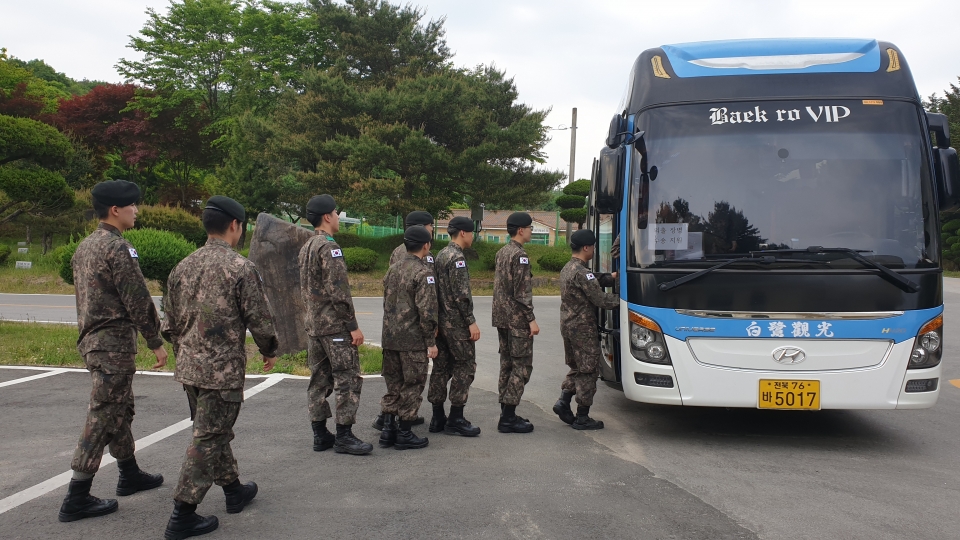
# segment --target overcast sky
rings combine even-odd
[[[411,3],[425,8],[428,18],[446,17],[447,40],[458,65],[494,64],[515,78],[522,101],[536,108],[553,108],[547,124],[554,127],[570,125],[572,107],[578,107],[576,177],[588,177],[590,164],[602,145],[606,129],[623,92],[631,65],[642,50],[666,44],[721,39],[787,37],[864,37],[894,42],[904,52],[922,96],[941,91],[960,76],[960,17],[960,1],[758,0],[698,1],[562,0],[419,0]],[[119,58],[133,56],[125,46],[146,20],[145,7],[164,10],[168,0],[0,0],[0,46],[20,59],[40,58],[75,79],[85,78],[119,82],[120,78],[113,67]],[[570,131],[553,131],[553,140],[547,147],[549,169],[569,170]]]

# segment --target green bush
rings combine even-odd
[[[953,219],[943,224],[941,229],[943,233],[953,233],[956,231],[960,230],[960,219]]]
[[[348,232],[341,232],[334,235],[334,237],[338,245],[342,248],[362,247],[362,237],[354,233]]]
[[[960,242],[960,236],[951,236],[947,238],[946,237],[945,244],[947,246],[951,246],[959,242]]]
[[[166,231],[151,229],[133,229],[125,232],[124,236],[134,247],[138,251],[140,268],[145,278],[157,280],[165,292],[168,276],[175,266],[187,256],[196,250],[196,246],[178,234]]]
[[[347,248],[343,248],[343,256],[347,267],[350,271],[363,272],[373,269],[376,264],[378,257],[378,253],[370,249],[359,247],[351,247]]]
[[[543,255],[537,259],[537,263],[542,270],[557,272],[563,269],[563,268],[570,259],[570,254],[565,254],[559,250],[554,250]]]
[[[560,218],[566,222],[581,224],[585,222],[587,215],[587,208],[570,208],[560,211]]]
[[[590,191],[590,180],[586,179],[579,179],[569,184],[562,189],[563,193],[567,195],[585,197],[589,195]]]
[[[0,265],[4,264],[12,251],[8,245],[4,244],[0,244]]]
[[[183,238],[197,246],[203,245],[206,241],[207,235],[199,218],[179,208],[173,208],[165,206],[140,206],[136,223],[136,229],[153,229],[181,234]]]
[[[586,197],[575,195],[568,195],[564,194],[557,197],[555,201],[554,201],[557,206],[563,209],[574,208],[583,208],[586,203]]]
[[[68,284],[73,285],[74,283],[71,261],[79,243],[78,241],[74,241],[61,246],[54,250],[52,257],[57,267],[59,276]]]

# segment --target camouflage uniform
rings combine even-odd
[[[450,401],[454,407],[463,407],[467,401],[469,389],[474,379],[476,370],[475,351],[475,342],[470,340],[469,326],[476,322],[474,315],[469,272],[461,247],[452,242],[438,253],[435,264],[439,305],[439,322],[438,355],[434,360],[427,400],[434,405],[442,405],[447,397],[447,384],[450,383]]]
[[[414,255],[408,253],[406,257],[390,268],[384,278],[384,310],[382,335],[383,357],[383,374],[387,387],[387,393],[381,401],[382,413],[398,415],[403,421],[412,421],[416,419],[422,400],[422,394],[426,380],[428,364],[427,349],[436,345],[435,337],[438,326],[438,308],[435,278],[430,265]]]
[[[563,340],[565,355],[565,363],[571,368],[561,386],[562,391],[575,394],[578,405],[587,407],[591,406],[596,392],[596,385],[599,375],[598,366],[602,353],[600,347],[596,309],[613,309],[619,306],[619,296],[615,293],[604,292],[601,287],[614,286],[615,280],[611,274],[592,273],[587,267],[586,263],[574,256],[563,268],[560,275],[561,309],[561,333]]]
[[[155,349],[164,345],[160,333],[160,319],[141,272],[136,251],[115,227],[102,222],[97,229],[79,244],[71,262],[74,273],[79,333],[78,348],[92,377],[93,384],[86,422],[70,467],[81,473],[93,474],[99,469],[104,446],[109,445],[111,454],[120,462],[134,456],[134,446],[131,425],[135,412],[132,385],[137,347],[137,330],[145,337],[150,348]]]
[[[237,464],[229,444],[234,436],[232,429],[242,404],[247,358],[245,348],[246,331],[249,329],[262,355],[267,357],[276,355],[278,343],[270,309],[263,291],[262,281],[253,263],[237,253],[222,239],[209,239],[206,244],[178,264],[169,277],[163,336],[173,343],[176,359],[175,379],[184,385],[194,422],[193,438],[186,452],[174,498],[187,504],[199,504],[212,484],[228,485],[238,478]]]
[[[389,266],[391,266],[397,262],[404,259],[406,257],[407,253],[405,245],[402,243],[393,251],[389,260]],[[433,265],[435,261],[433,256],[428,253],[422,260],[422,261]]]
[[[305,328],[309,336],[307,360],[311,375],[308,391],[308,408],[311,421],[323,421],[333,416],[327,400],[336,387],[336,423],[342,425],[354,425],[360,398],[363,380],[361,376],[358,348],[352,344],[351,332],[358,329],[345,263],[339,245],[326,232],[319,232],[302,247],[299,256],[301,296],[306,307]]]
[[[497,252],[496,259],[492,313],[493,324],[498,330],[500,359],[499,392],[500,403],[515,406],[519,404],[525,385],[529,380],[532,370],[533,340],[530,330],[530,322],[535,320],[532,301],[532,273],[528,256],[520,243],[513,240]]]

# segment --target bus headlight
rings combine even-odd
[[[661,329],[657,323],[650,319],[633,311],[629,311],[630,329],[630,347],[632,355],[640,361],[661,364],[672,364],[669,355]]]
[[[942,354],[941,343],[942,345],[943,316],[940,315],[923,325],[917,335],[908,365],[908,369],[917,369],[935,367],[940,363]]]

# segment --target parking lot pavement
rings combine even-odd
[[[476,439],[428,433],[424,425],[415,430],[431,438],[428,449],[409,451],[376,448],[372,455],[361,457],[314,451],[305,403],[307,380],[288,378],[246,400],[237,424],[234,445],[243,481],[256,480],[261,490],[255,502],[239,515],[226,515],[222,490],[213,487],[198,511],[219,516],[222,525],[210,538],[387,538],[554,538],[606,536],[632,538],[753,538],[753,534],[725,515],[672,484],[656,477],[533,407],[526,411],[536,427],[534,434],[500,434],[495,431],[499,407],[494,393],[474,389],[466,413],[484,432]],[[84,372],[69,372],[4,388],[0,392],[4,436],[0,444],[0,498],[6,498],[68,470],[90,385]],[[66,488],[61,487],[0,514],[0,530],[4,538],[159,538],[172,508],[172,494],[182,455],[190,439],[188,428],[138,451],[138,461],[147,471],[163,473],[167,482],[159,489],[120,499],[120,510],[113,515],[67,524],[59,523],[55,517]],[[171,377],[140,375],[136,376],[137,414],[133,426],[138,440],[183,420],[187,415],[186,399]],[[382,378],[366,378],[355,435],[374,444],[379,433],[370,427],[385,387]],[[105,466],[95,478],[93,494],[112,498],[118,471],[113,464]],[[247,390],[267,380],[249,379]],[[428,403],[420,411],[429,418]]]

